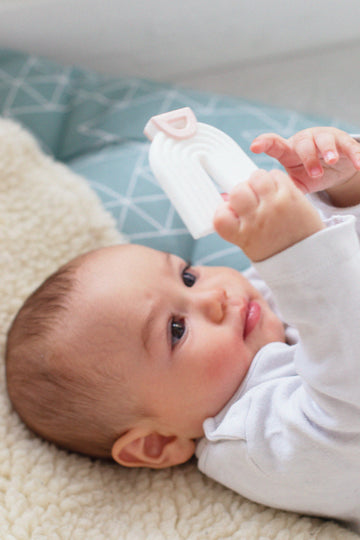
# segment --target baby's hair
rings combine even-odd
[[[47,279],[25,302],[17,314],[8,332],[5,357],[7,386],[9,397],[18,415],[31,430],[45,439],[67,449],[96,457],[110,458],[112,444],[131,421],[130,403],[127,403],[122,420],[113,417],[106,404],[105,396],[109,394],[109,378],[105,368],[97,367],[89,352],[88,358],[85,343],[80,354],[72,340],[70,347],[66,339],[71,319],[72,303],[76,297],[79,286],[77,270],[86,256],[81,256],[62,267]],[[117,388],[120,394],[122,385],[120,380]],[[78,358],[82,358],[82,365]]]

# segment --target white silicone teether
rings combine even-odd
[[[155,176],[173,204],[187,227],[194,238],[199,238],[213,232],[213,219],[215,211],[222,199],[212,180],[216,182],[222,189],[228,192],[241,181],[247,180],[250,175],[257,167],[234,140],[223,132],[209,125],[197,122],[194,113],[188,108],[184,108],[151,118],[145,127],[144,132],[152,142],[149,153],[150,166]]]

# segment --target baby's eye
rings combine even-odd
[[[183,270],[182,274],[182,278],[183,282],[187,287],[191,287],[195,284],[196,280],[197,279],[195,275],[189,271],[190,267],[190,265],[187,265],[185,269]]]
[[[170,322],[170,326],[171,342],[172,347],[176,346],[176,345],[181,339],[184,335],[186,330],[186,325],[184,319],[177,319],[173,317]]]

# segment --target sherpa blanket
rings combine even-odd
[[[2,368],[0,388],[0,540],[191,540],[214,539],[263,540],[351,539],[357,537],[334,523],[275,510],[255,504],[205,477],[197,469],[195,461],[176,468],[160,471],[124,469],[117,465],[68,453],[41,440],[27,430],[12,409],[7,396]],[[33,138],[14,122],[0,119],[0,282],[1,292],[0,315],[0,352],[3,363],[6,332],[14,315],[27,295],[61,264],[80,253],[90,249],[123,241],[111,218],[83,179],[42,153]]]

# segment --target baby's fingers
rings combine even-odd
[[[360,146],[350,135],[343,131],[336,128],[314,128],[301,131],[289,139],[290,143],[302,162],[307,173],[311,177],[316,178],[322,176],[324,171],[321,163],[321,159],[325,165],[333,166],[338,162],[340,157],[344,157],[348,158],[356,169],[360,169]]]
[[[261,135],[254,139],[250,147],[250,150],[255,153],[265,153],[270,156],[280,161],[287,153],[291,152],[290,146],[287,140],[280,136],[276,134],[272,133],[267,133]]]
[[[328,131],[320,131],[314,134],[314,141],[319,153],[323,159],[326,164],[332,165],[336,163],[339,159],[339,155],[337,147],[336,139],[333,133]]]
[[[299,160],[303,165],[307,174],[311,177],[316,178],[323,175],[323,169],[320,160],[318,147],[313,134],[312,130],[304,130],[298,133],[289,139],[290,144],[298,156]],[[334,150],[332,145],[331,147],[326,147],[328,151]]]
[[[353,139],[348,133],[335,128],[324,130],[318,129],[314,131],[314,140],[320,154],[326,164],[333,165],[339,160],[340,154],[344,157],[347,157],[352,163],[356,169],[360,169],[360,144]]]
[[[224,202],[220,204],[216,211],[213,222],[215,231],[225,240],[234,244],[238,245],[238,235],[240,223],[240,219],[239,218],[234,211],[230,206],[228,202]]]
[[[339,130],[338,140],[337,142],[338,146],[338,150],[351,161],[355,169],[360,169],[360,144],[348,134]]]
[[[240,244],[239,232],[241,231],[241,218],[255,211],[258,205],[258,196],[255,190],[250,188],[250,182],[257,176],[261,177],[266,172],[259,170],[250,177],[249,181],[237,184],[230,193],[223,197],[224,201],[218,208],[215,214],[214,221],[214,227],[217,233],[224,239],[241,247]]]

